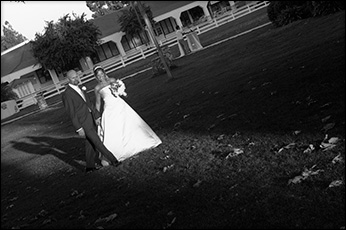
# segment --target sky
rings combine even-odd
[[[43,33],[46,25],[45,21],[52,21],[57,22],[59,18],[60,18],[69,13],[73,18],[72,13],[76,13],[80,17],[84,11],[86,15],[86,19],[91,19],[92,13],[86,5],[86,1],[25,1],[25,3],[12,1],[1,1],[1,35],[3,35],[3,25],[5,24],[5,20],[9,22],[14,30],[21,34],[30,40],[34,40],[36,33]]]

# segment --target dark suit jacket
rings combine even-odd
[[[100,117],[101,116],[100,112],[96,109],[94,105],[90,100],[90,99],[87,94],[88,93],[81,91],[85,94],[86,101],[72,88],[68,85],[67,86],[65,90],[62,95],[62,100],[65,108],[67,112],[70,117],[73,124],[76,130],[76,131],[82,127],[85,129],[90,128],[95,125],[90,121],[92,121]]]

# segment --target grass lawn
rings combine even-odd
[[[332,15],[299,21],[281,28],[266,27],[176,60],[178,67],[172,71],[175,80],[168,82],[166,74],[153,78],[150,71],[125,80],[128,96],[125,100],[143,117],[163,141],[163,145],[127,160],[120,167],[106,167],[90,174],[84,174],[84,143],[74,132],[71,122],[60,104],[12,123],[2,126],[1,143],[1,228],[151,228],[155,229],[170,228],[312,228],[341,229],[345,224],[345,11]],[[113,72],[109,75],[116,78],[121,73]],[[92,88],[95,82],[90,82],[87,88]],[[219,39],[224,38],[221,31]]]

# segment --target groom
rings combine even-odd
[[[98,156],[97,151],[100,151],[102,155],[106,157],[114,166],[119,164],[119,162],[114,156],[104,145],[100,139],[97,133],[97,126],[100,122],[100,114],[93,104],[90,100],[86,92],[84,93],[79,87],[80,80],[78,75],[76,71],[72,70],[67,72],[67,76],[69,83],[62,95],[62,100],[65,108],[77,132],[81,137],[85,138],[86,154],[86,172],[90,172],[96,170],[95,164],[95,160]]]

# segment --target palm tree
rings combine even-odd
[[[127,36],[132,37],[139,35],[142,33],[146,44],[148,44],[149,40],[146,33],[145,32],[144,27],[145,23],[143,18],[140,14],[137,6],[132,1],[130,5],[131,6],[127,7],[126,7],[121,10],[122,14],[119,18],[118,21],[119,22],[121,26],[121,30],[126,33]],[[152,13],[150,9],[150,7],[145,5],[144,8],[152,24],[155,24],[155,21],[153,20]]]

